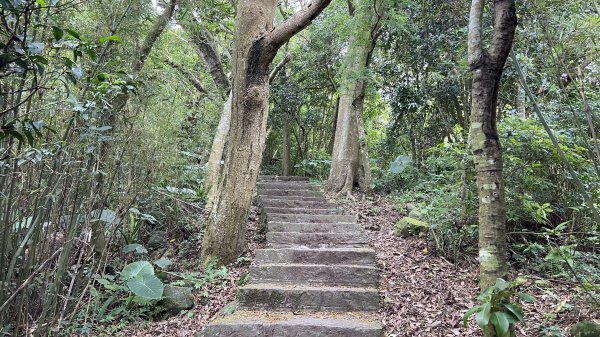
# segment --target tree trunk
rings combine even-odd
[[[206,209],[209,210],[212,208],[214,199],[218,189],[218,182],[221,171],[221,164],[226,143],[230,128],[231,118],[232,94],[230,91],[228,98],[225,102],[219,123],[216,130],[207,164],[207,171],[204,182],[205,190],[207,194],[207,198]]]
[[[216,257],[220,264],[226,264],[234,261],[246,249],[246,223],[261,162],[266,136],[266,127],[268,111],[269,81],[269,66],[279,48],[294,35],[305,27],[328,5],[331,0],[316,0],[283,22],[280,26],[273,28],[277,0],[240,0],[237,8],[236,27],[233,58],[233,78],[230,141],[222,174],[219,180],[218,193],[215,198],[208,225],[203,241],[201,258],[204,263]]]
[[[517,22],[515,0],[494,0],[494,12],[495,18],[492,41],[489,50],[483,50],[482,33],[482,22],[485,0],[472,0],[469,28],[468,45],[468,59],[473,78],[470,138],[477,181],[479,205],[479,243],[480,287],[485,289],[494,284],[497,278],[506,277],[508,269],[507,256],[506,227],[502,150],[496,126],[498,91],[505,63],[511,49]],[[484,330],[484,336],[496,336],[493,328]]]
[[[362,125],[361,118],[365,93],[366,81],[362,74],[368,66],[371,54],[374,48],[382,17],[379,6],[375,0],[362,0],[356,4],[356,16],[354,4],[350,3],[350,13],[356,25],[353,36],[351,36],[347,53],[344,57],[343,79],[340,88],[340,96],[330,174],[327,185],[328,190],[339,194],[349,192],[356,186],[366,192],[370,186],[370,172],[365,141],[361,141],[364,136],[364,129],[361,133]]]
[[[282,134],[283,138],[282,164],[282,176],[286,176],[290,175],[291,158],[290,151],[291,147],[291,143],[289,125],[289,118],[287,110],[284,111],[283,126],[283,130]]]

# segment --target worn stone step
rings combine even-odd
[[[199,337],[360,337],[383,337],[383,329],[374,314],[356,313],[310,313],[300,316],[290,312],[273,312],[238,310],[234,313],[217,319],[209,325],[200,333]]]
[[[309,201],[297,200],[277,199],[261,198],[261,204],[265,207],[291,208],[305,208],[328,209],[337,209],[337,206],[335,204],[324,201]]]
[[[303,214],[326,215],[334,215],[339,211],[335,208],[292,208],[270,207],[263,207],[264,211],[269,215],[280,214]]]
[[[259,191],[266,189],[274,189],[295,190],[315,190],[314,188],[315,186],[305,182],[260,182],[256,184]]]
[[[284,196],[307,197],[322,197],[321,193],[317,191],[305,189],[304,190],[282,189],[260,189],[257,193],[261,196]]]
[[[333,265],[339,264],[346,265],[367,265],[376,266],[376,255],[374,250],[369,248],[322,248],[316,249],[286,248],[280,249],[258,249],[256,252],[256,264],[278,263],[301,264],[299,263]]]
[[[327,200],[322,196],[316,196],[316,197],[292,195],[284,196],[262,195],[259,194],[259,198],[262,203],[262,200],[268,200],[272,201],[275,200],[282,201],[311,202],[327,203]]]
[[[269,181],[304,181],[308,182],[309,178],[308,177],[294,176],[259,176],[258,180],[262,182]]]
[[[283,248],[300,246],[309,248],[342,247],[353,247],[363,248],[368,245],[368,237],[362,232],[340,233],[305,233],[283,232],[267,232],[267,245],[271,248]]]
[[[322,215],[300,214],[267,214],[269,221],[278,222],[315,223],[332,223],[336,222],[345,223],[356,223],[357,219],[356,216],[342,215]]]
[[[259,284],[249,284],[238,289],[237,298],[241,307],[246,309],[261,310],[269,309],[280,310],[306,310],[329,311],[377,311],[379,308],[379,297],[377,288],[323,287],[316,287],[301,285]]]
[[[261,264],[251,268],[249,275],[251,284],[262,283],[285,284],[292,284],[305,283],[313,285],[341,286],[356,287],[377,287],[378,283],[378,272],[376,268],[371,266],[347,265],[300,264]]]
[[[287,232],[310,233],[340,233],[357,232],[361,231],[360,225],[353,223],[300,223],[278,222],[270,222],[267,226],[270,232]]]

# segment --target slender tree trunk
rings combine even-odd
[[[207,172],[205,178],[204,184],[207,195],[207,200],[206,209],[209,210],[212,208],[214,199],[218,191],[218,182],[221,171],[221,166],[226,143],[230,128],[232,105],[232,94],[230,91],[228,98],[224,104],[219,123],[213,141],[207,165]]]
[[[215,198],[208,225],[203,241],[201,258],[204,263],[215,257],[221,265],[233,262],[246,248],[245,236],[247,219],[262,158],[266,136],[266,125],[268,113],[269,79],[269,67],[279,48],[294,35],[305,27],[328,5],[331,0],[314,0],[311,4],[284,21],[280,26],[273,28],[277,0],[240,0],[237,8],[236,27],[233,58],[233,79],[230,139],[222,175],[219,180],[218,193]]]
[[[350,3],[350,13],[356,24],[354,34],[350,39],[348,51],[344,58],[344,66],[343,79],[340,88],[340,94],[331,169],[327,185],[328,190],[339,194],[349,192],[356,186],[366,192],[370,186],[370,171],[365,141],[361,141],[364,137],[361,118],[365,93],[366,80],[360,77],[368,66],[372,52],[374,48],[382,17],[381,8],[377,4],[376,0],[362,0],[356,4]]]
[[[482,22],[485,0],[472,0],[469,25],[468,48],[468,59],[473,76],[470,138],[477,181],[479,205],[479,245],[480,285],[483,290],[494,284],[497,278],[506,277],[508,269],[507,256],[505,201],[504,193],[502,148],[500,142],[496,125],[497,115],[498,90],[505,63],[511,48],[517,23],[515,0],[494,0],[494,13],[495,17],[491,47],[484,51],[482,37]],[[484,336],[496,336],[493,327],[484,331]]]
[[[291,147],[291,141],[290,137],[289,122],[290,124],[288,113],[286,108],[284,112],[283,125],[283,130],[282,134],[283,138],[282,164],[282,176],[286,176],[290,175],[291,157],[290,153]]]

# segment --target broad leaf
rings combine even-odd
[[[523,301],[528,302],[535,302],[535,297],[532,296],[528,294],[524,293],[519,293],[517,294]]]
[[[134,252],[138,254],[143,254],[147,253],[147,251],[144,246],[143,246],[140,244],[128,244],[123,248],[123,252],[125,253],[129,253]]]
[[[123,280],[127,280],[145,275],[154,275],[154,268],[149,262],[145,261],[138,261],[129,264],[125,266],[121,273],[121,277]]]
[[[478,311],[477,315],[476,316],[476,321],[479,327],[483,328],[487,326],[488,325],[490,320],[491,306],[489,302],[486,303],[482,305],[482,310]]]
[[[512,304],[506,304],[505,306],[508,311],[520,322],[525,323],[524,319],[524,315],[520,307],[517,306]]]
[[[510,326],[510,325],[509,321],[505,312],[492,312],[490,321],[495,328],[496,332],[499,337],[504,337],[508,333]]]
[[[164,269],[173,263],[172,262],[172,261],[164,257],[163,257],[159,259],[155,261],[154,260],[154,265],[155,264],[162,269]]]
[[[163,294],[164,289],[164,285],[161,280],[154,275],[149,274],[145,274],[128,280],[127,285],[130,290],[136,295],[150,300],[161,299]]]
[[[467,325],[468,320],[471,315],[476,312],[482,308],[482,306],[478,305],[479,306],[474,306],[467,310],[468,311],[464,314],[463,319],[464,326],[466,327]]]

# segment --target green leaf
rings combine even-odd
[[[124,42],[123,41],[121,37],[116,35],[109,35],[111,36],[101,37],[100,36],[99,41],[100,43],[104,43],[108,41],[112,41],[120,43]]]
[[[531,303],[536,301],[535,297],[532,296],[526,293],[518,293],[519,299],[520,297],[522,301],[529,302]]]
[[[149,262],[145,261],[139,261],[128,264],[121,272],[121,277],[123,280],[127,280],[145,275],[154,275],[154,268]]]
[[[482,305],[482,309],[478,312],[475,318],[477,323],[479,327],[484,328],[489,324],[491,311],[491,304],[488,302]]]
[[[510,326],[509,320],[508,319],[506,313],[497,311],[492,313],[490,321],[495,328],[496,332],[499,337],[504,337],[508,333]]]
[[[172,261],[164,257],[163,257],[159,259],[155,261],[154,260],[154,264],[161,268],[161,269],[165,269],[167,267],[172,264]]]
[[[500,291],[506,290],[509,286],[510,285],[508,282],[501,278],[496,279],[495,288],[499,290]]]
[[[125,253],[129,253],[134,252],[138,254],[144,254],[148,252],[146,248],[140,244],[128,244],[123,248],[123,252]]]
[[[71,29],[65,29],[66,32],[71,36],[79,40],[81,40],[81,37],[79,33]]]
[[[519,306],[512,304],[505,304],[506,309],[520,322],[523,323],[525,323],[524,319],[524,315],[522,310]]]
[[[463,322],[465,327],[467,326],[468,320],[471,315],[481,309],[481,307],[479,304],[478,306],[474,306],[467,310],[467,311],[463,316]]]
[[[36,3],[42,6],[44,6],[46,4],[45,1],[46,0],[36,0]]]
[[[163,294],[164,289],[164,285],[161,280],[154,275],[149,274],[145,274],[128,280],[127,285],[130,290],[136,295],[150,300],[161,299]]]
[[[52,27],[53,35],[56,41],[58,41],[62,39],[64,35],[64,31],[62,28],[55,26]]]

